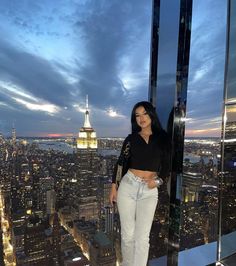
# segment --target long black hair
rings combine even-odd
[[[151,103],[147,101],[142,101],[137,103],[136,103],[133,108],[131,115],[131,119],[132,133],[139,133],[137,132],[141,131],[141,127],[137,124],[136,117],[136,109],[140,107],[144,107],[145,110],[149,116],[151,120],[151,125],[152,133],[154,134],[158,134],[162,132],[163,132],[163,130],[158,117],[155,109]]]
[[[155,109],[151,103],[146,101],[142,101],[135,104],[132,111],[131,116],[132,134],[137,133],[141,131],[141,127],[139,127],[136,121],[136,109],[139,107],[144,107],[145,110],[149,116],[151,120],[151,124],[152,134],[157,136],[156,140],[162,153],[161,160],[162,160],[162,164],[160,172],[160,176],[162,177],[166,177],[169,175],[170,169],[171,144],[170,138],[166,132],[162,127],[158,117]]]

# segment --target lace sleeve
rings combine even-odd
[[[119,157],[114,167],[112,178],[112,183],[116,183],[120,181],[122,177],[128,170],[129,165],[130,149],[130,134],[124,141],[122,147]]]

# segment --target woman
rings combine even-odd
[[[122,266],[146,266],[148,258],[149,246],[149,236],[154,215],[158,199],[158,177],[164,178],[168,176],[168,168],[166,162],[168,163],[167,152],[169,147],[167,135],[161,127],[160,123],[154,108],[150,102],[143,101],[136,104],[133,108],[131,116],[132,132],[124,141],[120,156],[116,165],[112,182],[112,187],[110,193],[110,203],[117,202],[121,225],[121,243],[123,262]],[[124,174],[117,192],[117,182],[116,177],[119,164],[127,165],[128,171]]]

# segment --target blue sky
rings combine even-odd
[[[18,136],[46,136],[55,134],[70,135],[75,135],[83,124],[84,118],[85,97],[89,94],[90,119],[92,125],[97,132],[98,136],[125,136],[130,130],[130,114],[133,104],[140,100],[146,100],[148,96],[149,61],[150,55],[151,0],[129,0],[122,3],[118,0],[49,0],[34,1],[0,0],[0,29],[2,34],[0,42],[0,133],[6,135],[10,134],[13,122]],[[226,4],[224,0],[199,0],[194,2],[190,64],[187,123],[187,134],[218,135],[219,131],[222,102],[222,89],[223,83]],[[162,53],[168,57],[168,49]],[[210,98],[212,105],[207,104]]]

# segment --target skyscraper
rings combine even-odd
[[[80,149],[87,149],[91,148],[92,149],[96,149],[97,147],[97,139],[95,130],[91,127],[89,116],[88,101],[88,94],[86,97],[86,108],[85,115],[84,126],[80,129],[77,140],[77,148]]]
[[[98,232],[93,236],[93,240],[91,241],[90,250],[90,258],[91,266],[115,266],[116,264],[116,257],[114,249],[111,241],[104,232]]]
[[[50,255],[51,252],[49,240],[47,238],[45,234],[45,228],[46,230],[45,222],[42,220],[36,215],[32,215],[26,220],[25,229],[25,235],[24,239],[25,243],[24,248],[24,257],[23,255],[17,256],[17,265],[22,266],[30,266],[35,265],[39,266],[43,265],[47,266],[52,265],[52,259]]]
[[[16,130],[13,124],[12,131],[12,144],[15,145],[16,143]]]
[[[55,211],[55,203],[56,197],[54,189],[54,179],[51,177],[47,177],[43,178],[39,178],[39,199],[38,199],[40,210],[42,210],[44,213],[51,214]]]
[[[86,97],[86,106],[84,126],[80,129],[79,134],[77,141],[78,168],[77,175],[77,182],[78,186],[77,191],[77,196],[75,201],[74,206],[76,213],[77,218],[81,218],[83,217],[87,220],[93,219],[97,220],[99,216],[97,192],[98,182],[99,166],[100,162],[99,157],[97,151],[97,143],[96,132],[91,126],[89,119],[88,102],[88,97]]]

